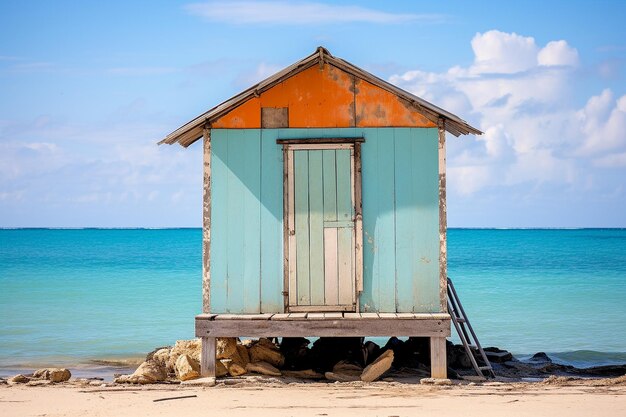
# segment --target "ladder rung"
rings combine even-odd
[[[466,323],[466,319],[458,317],[456,318],[455,318],[458,323]]]
[[[482,366],[478,368],[481,370],[492,370],[492,367],[490,366]]]

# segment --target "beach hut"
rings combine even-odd
[[[446,337],[451,334],[447,303],[445,131],[457,136],[482,133],[460,118],[337,57],[320,47],[312,54],[204,113],[169,134],[161,143],[189,146],[202,138],[204,161],[203,228],[203,312],[195,317],[196,336],[202,338],[201,372],[206,377],[215,375],[215,337],[256,337],[415,336],[430,337],[432,377],[446,377]]]

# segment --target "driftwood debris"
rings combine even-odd
[[[196,395],[185,395],[187,396],[168,397],[156,399],[153,400],[153,402],[157,402],[173,400],[181,399],[194,398],[198,396]]]

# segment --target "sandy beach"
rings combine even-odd
[[[328,383],[240,382],[235,385],[218,384],[214,387],[190,387],[169,385],[97,387],[82,387],[70,385],[31,387],[21,385],[0,387],[0,416],[135,416],[139,415],[170,416],[274,416],[406,416],[424,415],[451,416],[569,416],[618,416],[626,409],[626,378],[616,379],[592,380],[556,380],[551,383],[519,383],[491,382],[473,385],[431,386],[391,382],[363,383]]]

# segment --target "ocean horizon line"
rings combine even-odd
[[[186,227],[113,227],[30,227],[0,227],[0,230],[197,230],[201,230],[202,226]],[[448,230],[626,230],[626,226],[616,226],[614,227],[448,227]]]

